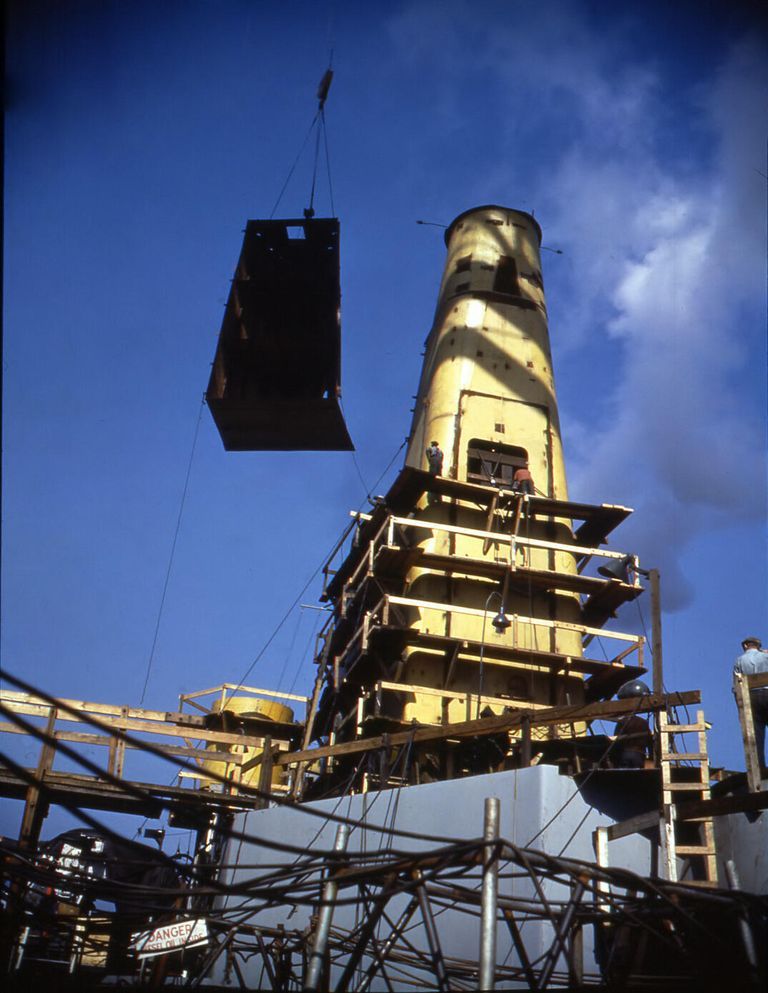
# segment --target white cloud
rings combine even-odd
[[[509,105],[499,122],[513,155],[501,163],[486,155],[475,179],[475,189],[522,189],[544,224],[546,242],[565,249],[562,267],[550,266],[547,296],[559,315],[552,338],[573,369],[580,349],[603,341],[615,362],[605,378],[613,392],[600,400],[611,416],[595,418],[588,397],[564,419],[571,452],[571,492],[582,498],[635,504],[642,527],[624,529],[648,558],[665,570],[667,607],[682,606],[690,594],[677,563],[687,543],[704,525],[711,529],[738,520],[759,520],[766,512],[764,420],[765,304],[765,180],[765,116],[760,112],[768,86],[767,52],[757,41],[744,42],[723,53],[721,69],[686,93],[672,92],[662,63],[632,49],[632,23],[615,20],[598,37],[580,5],[551,3],[537,8],[514,3],[475,5],[459,2],[440,6],[413,4],[396,25],[410,57],[443,69],[451,116],[461,114],[460,89],[469,75],[484,73],[503,90]],[[537,128],[536,162],[530,161],[525,128]]]
[[[765,246],[760,224],[765,215],[765,189],[754,170],[764,157],[765,135],[757,109],[768,86],[765,58],[754,46],[739,46],[727,59],[701,111],[712,134],[714,155],[709,172],[700,170],[695,180],[677,178],[658,155],[633,163],[635,195],[625,199],[628,170],[615,162],[611,170],[595,163],[603,196],[614,204],[615,217],[603,217],[610,226],[613,262],[582,267],[587,304],[578,317],[588,325],[600,293],[610,298],[616,313],[603,324],[603,333],[620,340],[624,351],[612,403],[615,415],[607,428],[580,426],[579,438],[588,438],[572,474],[573,488],[583,495],[600,500],[628,491],[646,527],[636,535],[645,552],[668,572],[667,606],[684,606],[690,592],[678,569],[679,556],[690,538],[705,526],[711,531],[737,520],[764,520],[766,509],[764,393],[753,368],[765,370]],[[577,180],[568,162],[561,177],[558,227],[564,234],[575,222],[567,197]],[[605,252],[605,232],[592,239],[589,232],[568,249],[590,259]],[[742,391],[737,377],[748,375],[752,390]],[[650,102],[644,110],[651,120],[655,108]]]

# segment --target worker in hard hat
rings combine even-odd
[[[750,696],[753,719],[755,740],[758,758],[763,769],[768,765],[765,749],[766,727],[768,723],[768,687],[757,687],[750,690]],[[734,677],[738,674],[745,676],[768,673],[768,652],[763,650],[761,640],[753,636],[749,636],[742,641],[742,654],[737,657],[734,664]]]
[[[620,718],[616,724],[613,733],[617,737],[611,755],[612,764],[619,768],[627,768],[640,769],[644,768],[646,756],[650,756],[652,752],[653,740],[648,721],[634,713]],[[641,680],[630,680],[619,688],[616,695],[619,700],[632,699],[650,694],[649,688]]]

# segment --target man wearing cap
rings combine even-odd
[[[426,450],[426,456],[430,474],[437,475],[441,475],[443,466],[444,455],[436,440],[433,440],[430,445]]]
[[[739,673],[745,676],[768,673],[768,652],[762,650],[761,640],[756,637],[747,637],[742,642],[743,653],[735,659],[734,670],[734,676]],[[764,769],[766,765],[765,745],[766,729],[768,722],[768,687],[759,687],[751,689],[750,694],[758,759]]]

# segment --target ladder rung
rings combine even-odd
[[[702,761],[707,759],[709,755],[705,752],[689,753],[662,753],[661,761],[672,762],[684,760]]]
[[[690,790],[695,790],[701,792],[708,792],[709,790],[708,784],[704,784],[700,782],[690,782],[686,783],[678,782],[671,782],[664,785],[664,789],[673,791]]]
[[[714,855],[715,851],[712,846],[692,845],[680,845],[675,845],[675,850],[678,855]]]

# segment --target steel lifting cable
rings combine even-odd
[[[241,688],[256,665],[261,659],[277,635],[288,618],[317,576],[339,542],[338,538],[331,547],[331,551],[325,554],[281,619],[274,630],[251,663],[232,692],[232,696]],[[374,484],[374,489],[389,470],[400,452],[407,442],[406,438],[400,445],[391,460]],[[359,504],[355,513],[359,514],[365,504],[365,500]],[[342,540],[348,528],[345,526],[341,533]]]
[[[397,457],[408,442],[407,436],[402,442],[389,462],[383,471],[373,484],[372,490],[375,490],[392,466]],[[372,495],[369,491],[368,498]]]
[[[408,441],[407,436],[402,442],[385,468],[376,480],[371,487],[368,486],[362,473],[355,451],[351,451],[352,460],[359,479],[366,494],[365,499],[358,509],[362,509],[366,500],[369,502],[372,500],[374,491],[385,476]],[[339,404],[343,418],[347,421],[347,417],[341,397],[338,397]]]
[[[316,112],[313,118],[309,128],[303,140],[296,157],[290,169],[270,214],[269,219],[273,218],[278,206],[298,164],[300,158],[318,119],[318,112]]]
[[[163,611],[176,549],[190,478],[202,415],[205,404],[205,396],[202,397],[186,472],[179,510],[172,542],[155,628],[139,705],[143,705],[155,654]]]
[[[321,131],[324,139],[332,215],[334,210],[330,169],[330,162],[328,150],[324,108],[333,76],[333,72],[329,65],[320,81],[317,92],[318,107],[297,154],[279,193],[277,199],[269,216],[272,219],[291,179],[313,130],[316,128],[314,157],[309,207],[305,212],[307,218],[314,216],[314,202],[319,158]]]

